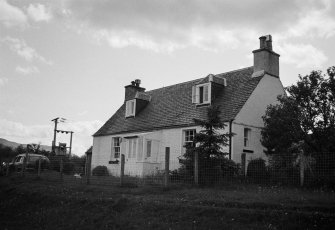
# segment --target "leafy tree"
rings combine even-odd
[[[180,162],[183,166],[181,170],[187,171],[190,175],[193,175],[194,169],[194,156],[196,152],[198,154],[199,180],[200,183],[213,183],[216,177],[221,176],[221,164],[227,154],[228,153],[223,152],[221,148],[228,145],[229,135],[231,135],[227,133],[221,134],[220,131],[224,129],[225,125],[220,119],[220,112],[219,107],[215,106],[210,106],[207,111],[207,120],[194,119],[194,123],[202,127],[201,131],[195,135],[193,143],[186,146],[186,152],[180,160]]]
[[[297,157],[304,159],[311,155],[316,159],[315,167],[325,171],[331,169],[331,164],[335,163],[335,158],[329,154],[335,150],[335,66],[328,68],[326,75],[319,71],[312,71],[309,75],[303,76],[299,75],[299,79],[297,83],[286,88],[287,95],[278,97],[279,105],[269,105],[263,118],[265,126],[261,133],[262,137],[261,142],[267,149],[265,153],[270,157],[270,164],[277,169],[286,169],[292,171]],[[299,149],[295,148],[299,145]]]
[[[305,143],[303,147],[304,152],[335,152],[335,66],[327,70],[328,76],[323,75],[321,71],[312,71],[311,74],[303,77],[299,74],[299,80],[296,84],[286,88],[288,95],[278,97],[279,104],[275,105],[269,105],[263,118],[265,126],[262,132],[262,143],[267,149],[266,153],[270,155],[283,153],[287,153],[293,144],[302,141]]]
[[[0,144],[0,165],[3,161],[8,162],[12,160],[12,159],[16,154],[15,152],[11,147],[3,145],[4,144]]]

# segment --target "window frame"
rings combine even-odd
[[[183,146],[181,146],[185,149],[187,148],[185,147],[187,144],[188,143],[192,143],[190,144],[194,145],[194,144],[193,141],[196,134],[196,130],[195,128],[193,129],[184,129],[183,132]],[[188,135],[188,132],[193,132],[193,134],[192,135]],[[187,138],[189,136],[191,137],[188,141]],[[194,146],[192,146],[194,147],[196,146]]]
[[[243,140],[243,146],[247,148],[248,148],[252,147],[250,146],[251,142],[251,129],[247,127],[244,127],[243,132],[244,133]]]
[[[145,154],[146,158],[150,158],[152,155],[152,140],[146,140],[146,156]],[[150,146],[149,144],[150,142]]]
[[[112,157],[115,159],[119,159],[121,154],[121,137],[113,137],[112,142]],[[115,144],[119,143],[118,144],[118,145]],[[117,155],[118,153],[118,157]]]
[[[209,81],[209,83],[205,83],[193,86],[192,89],[192,103],[199,104],[197,105],[211,104],[211,93],[212,85]],[[204,89],[208,88],[207,89],[207,90]],[[204,99],[207,98],[207,100]]]
[[[125,117],[133,117],[135,116],[136,108],[136,99],[134,99],[126,101],[126,110]]]
[[[138,150],[138,146],[139,142],[137,138],[131,138],[127,140],[126,145],[126,150],[127,158],[130,159],[135,159],[137,158]]]

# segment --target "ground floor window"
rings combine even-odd
[[[119,158],[120,156],[120,152],[121,146],[120,148],[121,138],[119,137],[114,137],[112,140],[112,156],[115,158]]]
[[[194,129],[190,129],[188,130],[184,130],[184,135],[183,146],[185,147],[190,146],[194,147],[194,143],[193,143],[196,132],[196,130]]]
[[[128,144],[127,148],[128,154],[128,158],[136,158],[137,150],[137,146],[138,142],[137,139],[128,139]]]

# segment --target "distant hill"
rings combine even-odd
[[[18,147],[20,145],[24,146],[25,148],[26,146],[26,144],[22,144],[6,140],[7,139],[0,138],[0,144],[14,148]],[[40,148],[41,149],[48,151],[51,151],[51,146],[43,145],[41,145]]]

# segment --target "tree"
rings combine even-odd
[[[288,176],[292,176],[297,168],[295,162],[300,159],[302,165],[306,165],[315,159],[314,168],[325,178],[333,172],[333,165],[335,162],[335,158],[331,152],[335,152],[335,66],[327,69],[327,76],[320,71],[312,71],[310,74],[303,77],[299,74],[299,79],[297,83],[286,88],[287,95],[278,97],[279,105],[269,105],[263,118],[265,126],[261,133],[262,137],[261,142],[266,149],[265,153],[270,157],[270,165],[276,169],[285,170],[278,173],[282,175],[286,173],[290,172]]]
[[[215,106],[209,106],[207,112],[207,120],[194,119],[195,124],[201,126],[202,130],[198,133],[196,133],[194,138],[193,143],[186,146],[186,152],[180,160],[180,163],[183,165],[182,170],[184,170],[193,176],[194,168],[194,156],[196,152],[198,154],[199,182],[203,184],[204,182],[210,183],[214,182],[215,177],[220,175],[221,168],[221,164],[228,153],[222,151],[222,147],[228,145],[229,138],[230,134],[226,133],[221,134],[220,131],[224,130],[226,125],[220,120],[220,112],[219,107]]]
[[[328,76],[323,75],[321,71],[312,71],[311,74],[303,77],[299,74],[299,80],[297,84],[286,88],[288,95],[278,97],[279,104],[275,105],[269,105],[263,118],[265,126],[262,132],[262,143],[267,149],[266,154],[271,155],[283,153],[287,153],[288,149],[295,143],[304,142],[303,149],[305,153],[318,152],[335,152],[335,66],[328,68],[327,72]]]

